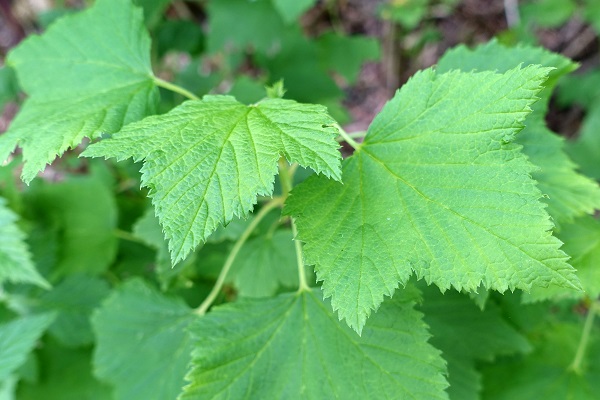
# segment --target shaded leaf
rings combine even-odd
[[[0,361],[0,381],[6,379],[19,367],[26,361],[26,357],[33,349],[37,341],[46,329],[52,322],[54,318],[54,314],[50,313],[21,317],[13,320],[9,322],[0,324]]]
[[[526,339],[504,320],[498,307],[491,302],[487,303],[484,311],[480,310],[467,296],[453,291],[449,291],[442,295],[438,289],[432,287],[426,289],[423,304],[419,308],[425,315],[424,320],[429,325],[432,336],[431,344],[442,351],[443,358],[448,362],[448,380],[450,385],[447,390],[451,399],[464,400],[476,400],[480,398],[481,386],[481,376],[476,367],[476,361],[492,361],[498,356],[529,352],[531,348]]]
[[[117,239],[114,232],[117,222],[117,209],[114,197],[112,193],[99,176],[92,175],[83,177],[74,177],[59,183],[38,182],[27,194],[26,201],[32,213],[32,218],[44,228],[51,227],[56,227],[58,236],[57,260],[51,273],[52,278],[58,278],[73,273],[99,274],[105,271],[115,258],[117,246]]]
[[[574,359],[580,337],[583,324],[561,323],[549,327],[539,334],[540,341],[535,350],[529,357],[510,359],[499,362],[484,369],[484,398],[492,400],[529,400],[533,398],[541,398],[547,400],[596,400],[600,391],[600,369],[596,361],[600,358],[600,332],[596,326],[591,334],[581,371],[577,372],[569,368]]]
[[[91,350],[86,348],[82,349],[70,349],[59,346],[55,341],[47,340],[38,352],[42,375],[38,382],[32,383],[22,381],[19,385],[17,396],[18,400],[112,400],[110,387],[97,381],[91,373]]]
[[[184,375],[191,357],[192,343],[186,331],[186,327],[194,318],[194,314],[181,300],[166,297],[140,280],[132,280],[124,284],[111,294],[93,316],[92,323],[97,339],[93,362],[95,373],[99,378],[112,384],[115,389],[115,398],[131,400],[173,399],[179,394],[184,383]]]
[[[39,310],[56,311],[56,318],[49,328],[49,333],[55,337],[61,344],[67,347],[75,347],[93,343],[94,339],[90,323],[91,313],[109,293],[109,287],[107,283],[99,278],[79,275],[71,275],[55,286],[52,290],[40,295]]]

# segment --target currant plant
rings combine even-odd
[[[303,37],[294,22],[313,2],[227,0],[208,3],[212,31],[206,45],[209,52],[229,46],[254,46],[256,64],[268,71],[273,85],[249,105],[232,95],[208,94],[159,77],[153,71],[151,40],[148,31],[168,1],[143,10],[127,0],[97,0],[91,8],[57,20],[42,35],[29,37],[6,58],[28,96],[0,142],[3,181],[0,214],[0,393],[7,398],[228,399],[308,398],[525,399],[536,397],[592,399],[600,393],[599,332],[594,317],[600,310],[600,223],[591,215],[600,208],[600,187],[566,155],[573,148],[546,127],[544,119],[552,92],[560,78],[578,67],[566,58],[535,47],[508,48],[494,41],[471,50],[462,45],[448,52],[435,67],[416,73],[390,100],[364,133],[347,134],[334,117],[338,95],[322,94],[307,102],[302,81],[292,79],[286,93],[279,77],[304,76],[290,47],[273,56],[270,37],[282,31],[282,43],[297,43],[315,72],[336,65],[340,55],[322,50],[356,41],[326,33],[316,44]],[[225,6],[241,9],[250,22],[234,33],[223,32],[232,17]],[[259,25],[266,14],[276,21],[255,37],[246,28]],[[338,69],[348,82],[354,81],[360,62]],[[161,97],[181,101],[165,112]],[[345,142],[353,153],[343,158],[339,142]],[[25,186],[11,178],[19,169]],[[371,46],[363,39],[356,49]]]

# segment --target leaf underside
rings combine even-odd
[[[326,297],[331,297],[333,307],[355,330],[360,331],[371,311],[377,308],[385,296],[391,296],[399,283],[405,283],[412,272],[445,290],[452,286],[459,290],[474,291],[483,283],[486,288],[502,291],[518,288],[527,290],[533,285],[546,286],[551,283],[578,289],[579,283],[563,252],[559,250],[561,243],[549,233],[552,225],[540,199],[541,195],[530,175],[534,168],[512,142],[547,76],[549,68],[531,67],[514,69],[502,74],[489,72],[473,73],[452,72],[439,74],[430,69],[416,74],[383,109],[370,126],[365,141],[354,154],[343,162],[343,184],[316,177],[309,179],[294,189],[287,202],[285,212],[296,217],[300,240],[305,242],[306,263],[314,265]]]

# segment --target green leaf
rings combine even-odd
[[[587,296],[592,299],[597,298],[600,294],[600,221],[590,216],[585,216],[575,220],[573,223],[565,224],[558,235],[558,238],[564,242],[563,250],[571,257],[570,263],[577,271],[577,275],[581,282],[584,292],[574,292],[558,286],[552,285],[547,288],[536,288],[529,293],[524,295],[524,302],[530,302],[551,299],[556,300],[568,298],[582,299]]]
[[[164,115],[149,117],[137,123],[130,124],[111,138],[92,145],[83,154],[87,156],[100,156],[144,160],[142,171],[142,184],[150,188],[150,195],[169,244],[173,264],[180,261],[220,225],[226,224],[236,216],[246,216],[257,200],[257,195],[271,196],[278,161],[281,154],[291,162],[296,162],[326,176],[340,180],[340,155],[335,137],[337,131],[323,106],[300,104],[289,100],[267,99],[254,106],[245,106],[228,96],[205,96],[202,100],[186,102]]]
[[[570,156],[581,166],[581,170],[586,174],[600,181],[600,129],[597,128],[600,126],[600,99],[590,107],[584,120],[577,140],[573,142],[568,142],[567,150]]]
[[[163,14],[172,0],[133,0],[133,2],[143,8],[144,14],[144,19],[148,27],[151,28],[158,24],[161,19]]]
[[[594,0],[583,0],[583,9],[584,19],[589,23],[590,23],[597,33],[600,33],[600,3]]]
[[[153,208],[149,208],[136,222],[133,227],[133,234],[138,238],[156,251],[155,271],[162,288],[164,289],[168,288],[172,280],[186,267],[191,263],[191,257],[172,266],[168,248],[168,243],[165,239],[158,218],[155,216]]]
[[[242,103],[247,104],[256,103],[265,97],[265,85],[261,82],[247,76],[241,75],[236,78],[227,94],[232,96]]]
[[[382,19],[391,20],[399,24],[407,30],[412,30],[416,28],[426,15],[428,7],[429,0],[407,0],[403,1],[391,1],[387,2],[381,6],[380,12]]]
[[[19,385],[17,396],[18,400],[108,400],[112,399],[110,387],[99,382],[91,374],[91,350],[86,348],[82,349],[71,349],[62,347],[52,340],[46,340],[41,348],[37,353],[43,373],[39,381],[30,383],[21,381]]]
[[[5,104],[11,101],[16,99],[18,91],[18,86],[15,74],[13,69],[3,65],[0,69],[0,113],[4,108]]]
[[[577,5],[574,0],[538,0],[538,1],[527,3],[521,7],[522,19],[527,22],[532,22],[536,25],[551,28],[555,28],[567,22],[572,17],[576,10]]]
[[[48,292],[40,296],[39,310],[56,312],[57,316],[48,332],[53,336],[63,345],[69,347],[75,347],[93,343],[94,339],[89,320],[92,312],[109,293],[109,286],[105,281],[98,278],[78,275],[71,275]]]
[[[319,51],[319,59],[323,68],[327,71],[335,71],[344,77],[348,84],[355,84],[363,64],[368,61],[374,61],[380,59],[380,52],[378,40],[364,36],[344,36],[330,32],[321,36],[317,39],[317,43]]]
[[[596,325],[591,334],[583,369],[579,374],[568,367],[574,359],[583,324],[562,323],[549,327],[539,334],[541,342],[534,352],[528,358],[518,358],[497,363],[484,369],[484,398],[491,400],[528,400],[536,398],[548,400],[596,400],[600,391],[600,370],[597,362],[600,358],[600,331]]]
[[[286,23],[289,24],[295,21],[304,13],[313,6],[316,2],[316,0],[272,0],[274,6],[281,16]]]
[[[448,380],[450,385],[448,391],[451,399],[470,400],[480,399],[481,383],[481,377],[476,368],[476,361],[491,361],[500,355],[529,352],[531,348],[526,339],[504,320],[498,307],[491,302],[487,304],[485,310],[481,310],[465,295],[453,291],[449,291],[442,295],[436,288],[432,287],[425,291],[424,301],[420,309],[425,315],[424,320],[429,325],[432,336],[431,344],[442,351],[443,357],[448,362]]]
[[[396,299],[386,302],[365,328],[361,338],[339,322],[328,304],[321,301],[321,293],[317,291],[280,295],[272,299],[244,300],[216,308],[190,326],[196,346],[193,356],[192,369],[186,378],[192,383],[186,387],[181,399],[239,399],[243,398],[270,399],[281,398],[300,399],[367,399],[376,394],[380,398],[401,398],[440,399],[447,398],[445,392],[444,365],[438,351],[425,342],[429,336],[419,313],[414,311],[412,302]]]
[[[116,0],[98,0],[92,8],[78,14],[64,17],[51,26],[42,36],[30,36],[8,55],[8,64],[15,68],[18,78],[29,97],[5,134],[0,137],[0,161],[5,160],[18,144],[23,150],[24,167],[21,178],[28,183],[49,163],[69,149],[75,147],[86,137],[97,137],[104,132],[115,132],[122,126],[154,112],[158,98],[158,92],[154,86],[150,60],[150,40],[144,29],[141,11],[131,5],[130,1]]]
[[[269,0],[220,0],[209,2],[207,6],[209,29],[209,34],[207,40],[207,49],[209,53],[222,52],[237,52],[245,50],[249,46],[258,51],[267,52],[276,48],[278,44],[285,25],[281,17]]]
[[[289,29],[280,35],[280,50],[276,52],[261,53],[255,55],[255,62],[269,73],[269,82],[275,82],[283,79],[286,90],[286,97],[301,102],[326,104],[327,102],[340,101],[344,94],[329,74],[329,64],[332,59],[324,56],[323,46],[320,47],[317,41],[307,39],[299,27]]]
[[[237,289],[240,296],[247,297],[269,297],[275,295],[281,287],[293,288],[298,286],[298,275],[296,259],[296,253],[291,230],[287,229],[277,231],[271,234],[262,235],[248,241],[241,249],[229,273],[229,279]]]
[[[26,202],[34,214],[32,219],[45,228],[54,226],[58,229],[59,239],[58,259],[52,271],[52,277],[56,278],[73,273],[99,274],[105,272],[115,258],[117,247],[117,240],[114,232],[116,228],[117,218],[117,211],[114,196],[99,176],[91,175],[82,177],[74,177],[59,183],[49,183],[40,181],[27,193]]]
[[[600,221],[589,216],[585,216],[574,221],[574,223],[564,227],[558,236],[564,243],[563,250],[572,257],[571,262],[572,266],[576,269],[584,290],[589,298],[593,299],[600,297]]]
[[[48,326],[52,323],[54,316],[52,313],[46,313],[18,318],[6,323],[0,324],[0,361],[0,382],[8,378],[10,374],[25,362],[27,356]]]
[[[199,23],[187,20],[166,20],[158,26],[156,33],[156,46],[159,57],[162,57],[169,52],[176,51],[186,52],[192,55],[198,54],[202,52],[204,45],[204,36],[201,25]]]
[[[399,283],[405,283],[412,272],[445,290],[452,286],[459,290],[474,291],[482,284],[487,288],[501,291],[517,288],[528,290],[532,285],[546,286],[551,283],[578,288],[579,283],[563,252],[559,250],[561,243],[549,233],[552,225],[540,199],[541,194],[530,176],[533,167],[512,142],[549,71],[546,67],[515,68],[505,74],[452,72],[441,75],[430,69],[417,73],[384,108],[371,124],[364,142],[343,164],[343,184],[314,177],[297,186],[288,200],[285,212],[296,217],[300,240],[305,242],[305,260],[314,266],[326,297],[332,297],[333,308],[356,330],[360,331],[371,311],[377,308],[385,296],[391,296]]]
[[[173,399],[179,394],[184,383],[184,376],[191,358],[192,344],[185,327],[194,319],[194,314],[181,300],[166,297],[140,280],[132,280],[119,287],[93,316],[92,323],[97,339],[97,343],[94,353],[94,361],[95,375],[115,386],[115,398],[131,400]]]
[[[0,286],[7,281],[15,283],[28,283],[37,285],[46,288],[51,287],[48,283],[38,272],[33,264],[29,250],[24,240],[25,236],[21,231],[16,224],[17,216],[7,207],[5,198],[0,197]]]
[[[494,70],[505,72],[519,64],[529,65],[536,64],[556,68],[551,74],[545,89],[540,96],[541,100],[534,105],[534,111],[525,121],[526,126],[517,137],[516,143],[523,145],[523,151],[534,165],[539,166],[538,170],[532,172],[532,176],[538,183],[538,187],[547,197],[543,199],[548,205],[548,213],[559,223],[572,221],[574,217],[593,212],[595,208],[600,208],[600,188],[597,183],[576,172],[577,167],[569,158],[564,150],[564,140],[546,128],[545,117],[551,93],[558,79],[576,68],[576,64],[561,55],[552,53],[540,48],[525,46],[508,48],[493,41],[472,51],[462,46],[448,52],[439,62],[438,69],[442,71],[458,68],[465,70]]]
[[[567,76],[560,80],[558,88],[558,93],[557,100],[560,105],[564,107],[572,105],[574,103],[581,105],[586,109],[590,109],[600,98],[600,70],[592,70],[584,74],[574,75],[574,74]]]

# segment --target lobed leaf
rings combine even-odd
[[[271,196],[279,157],[284,156],[289,162],[296,162],[330,178],[340,179],[340,155],[335,137],[337,131],[324,106],[300,104],[290,100],[267,99],[255,105],[245,106],[229,96],[206,96],[200,101],[188,101],[164,115],[150,117],[127,126],[110,139],[92,145],[82,154],[94,157],[100,156],[144,160],[142,170],[142,185],[149,187],[157,215],[168,240],[173,264],[184,259],[189,252],[206,239],[220,225],[226,224],[236,216],[246,216],[257,200],[257,195]]]
[[[347,327],[339,323],[327,303],[322,301],[320,291],[280,295],[272,299],[244,300],[216,308],[191,326],[196,348],[193,355],[192,369],[186,378],[191,382],[179,399],[255,399],[295,398],[312,399],[337,398],[372,398],[374,393],[381,398],[445,399],[444,364],[437,350],[425,342],[429,336],[420,314],[413,309],[413,303],[405,299],[387,301],[365,328],[361,338]]]
[[[155,112],[158,97],[150,62],[150,40],[145,30],[141,11],[129,1],[117,0],[98,0],[93,7],[80,13],[62,18],[51,26],[43,35],[29,37],[9,54],[7,63],[15,69],[22,87],[30,95],[5,134],[0,137],[0,161],[5,160],[18,144],[23,150],[24,166],[21,178],[28,183],[49,163],[69,149],[75,147],[86,137],[94,138],[105,132],[115,132],[124,125]]]
[[[539,168],[532,172],[532,177],[538,182],[538,186],[545,196],[542,200],[548,204],[548,212],[557,223],[570,222],[574,218],[585,214],[593,213],[594,209],[600,209],[600,188],[597,183],[577,172],[577,166],[565,152],[564,139],[555,134],[546,127],[545,116],[552,91],[558,80],[575,69],[577,65],[561,55],[552,53],[544,49],[522,45],[514,48],[509,48],[494,41],[471,50],[460,46],[446,53],[438,63],[438,70],[442,72],[453,69],[472,70],[495,70],[503,73],[520,64],[527,65],[535,64],[555,68],[550,74],[549,79],[540,95],[541,99],[533,106],[534,112],[527,117],[523,131],[519,133],[515,142],[523,146],[523,151],[530,161]]]
[[[359,333],[369,314],[381,304],[384,296],[391,296],[399,283],[405,284],[412,272],[445,290],[453,286],[459,290],[474,291],[482,284],[487,288],[502,291],[518,288],[528,290],[534,285],[546,286],[551,283],[579,289],[579,282],[560,247],[561,243],[551,235],[552,224],[540,200],[541,195],[530,175],[534,168],[512,142],[551,69],[531,66],[511,70],[503,74],[450,72],[441,75],[430,69],[416,74],[383,109],[370,126],[364,143],[343,164],[343,184],[314,177],[297,186],[288,199],[285,212],[296,217],[300,240],[304,241],[306,263],[314,265],[326,297],[332,297],[333,308]]]

